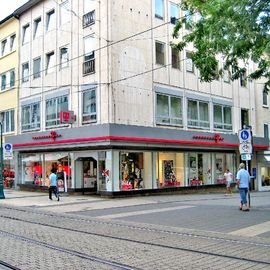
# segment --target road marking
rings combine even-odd
[[[268,221],[263,223],[251,226],[228,233],[232,235],[245,236],[253,237],[270,231],[270,221]]]
[[[175,210],[191,208],[196,207],[194,206],[189,206],[185,205],[187,206],[180,206],[167,208],[153,209],[149,210],[145,210],[129,212],[113,214],[109,215],[97,216],[97,218],[104,219],[108,219],[119,218],[131,216],[147,214],[162,212],[170,211]]]

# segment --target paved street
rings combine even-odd
[[[101,198],[96,196],[62,196],[60,202],[50,201],[45,193],[5,190],[6,199],[0,201],[1,226],[0,230],[1,250],[1,260],[21,269],[47,269],[51,268],[66,269],[210,269],[270,269],[270,192],[252,192],[252,207],[250,212],[242,212],[238,210],[238,193],[228,197],[222,194],[162,195],[155,196],[114,199]]]

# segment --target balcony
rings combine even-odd
[[[95,73],[95,59],[89,59],[91,60],[84,61],[83,66],[83,75],[89,75],[87,74]]]
[[[95,10],[92,11],[84,15],[83,16],[83,28],[84,28],[95,23]]]

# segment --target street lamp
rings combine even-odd
[[[0,199],[5,199],[4,191],[4,187],[3,170],[3,129],[2,122],[0,122],[0,156],[1,154],[0,161]]]

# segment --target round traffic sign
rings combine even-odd
[[[7,142],[4,146],[4,147],[6,151],[10,151],[12,149],[12,145],[8,143]]]
[[[241,138],[244,140],[248,140],[249,136],[249,132],[246,130],[242,130],[240,134]]]

